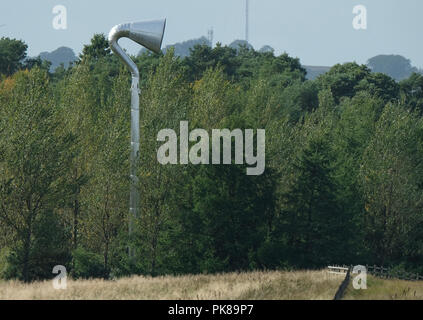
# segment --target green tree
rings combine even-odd
[[[21,72],[15,75],[16,84],[11,93],[3,102],[0,110],[1,116],[1,127],[4,135],[7,139],[0,139],[0,201],[1,205],[0,214],[0,219],[14,231],[15,245],[13,246],[19,262],[18,269],[23,280],[28,281],[34,278],[35,274],[33,268],[35,262],[30,260],[36,254],[34,245],[44,233],[38,231],[41,225],[45,228],[50,228],[43,220],[57,210],[66,189],[66,182],[62,178],[65,174],[72,158],[68,151],[72,146],[74,139],[72,135],[64,134],[61,130],[61,124],[49,89],[48,76],[44,71],[35,68],[29,72]]]
[[[0,40],[0,74],[5,74],[3,75],[9,76],[19,70],[22,66],[22,64],[27,55],[27,45],[23,41],[19,40],[2,37]]]
[[[397,105],[387,105],[377,124],[375,134],[364,154],[362,166],[360,172],[360,178],[364,191],[366,216],[364,227],[366,243],[374,255],[375,263],[382,265],[405,263],[416,266],[421,265],[423,256],[421,251],[422,241],[423,219],[421,214],[422,202],[422,166],[421,162],[422,142],[422,120],[418,117]]]
[[[130,103],[127,88],[127,74],[125,73],[115,79],[112,94],[98,115],[98,125],[91,130],[95,140],[96,150],[89,168],[89,180],[83,188],[82,200],[87,214],[81,220],[85,247],[94,252],[102,252],[104,276],[108,277],[113,265],[113,255],[119,245],[118,235],[121,230],[127,230],[127,216],[129,211],[127,197],[129,186],[128,167],[129,143]]]
[[[399,81],[409,77],[413,72],[417,72],[416,68],[412,67],[411,61],[399,55],[378,55],[368,60],[367,64],[372,71],[379,73],[383,73]]]
[[[191,50],[191,54],[183,60],[184,64],[187,68],[187,72],[191,80],[199,80],[207,69],[214,68],[221,66],[224,72],[229,78],[233,78],[235,75],[236,69],[239,65],[239,62],[237,58],[237,50],[221,45],[219,42],[214,49],[207,45],[197,45]]]
[[[222,166],[201,167],[192,182],[192,211],[184,216],[184,232],[190,240],[190,258],[195,260],[190,262],[196,266],[195,272],[217,272],[243,270],[247,270],[257,267],[256,252],[265,238],[265,232],[268,222],[267,217],[273,209],[274,201],[273,184],[269,170],[260,177],[245,176],[246,166]]]
[[[346,63],[344,64],[338,64],[331,68],[329,72],[328,72],[323,75],[319,76],[317,80],[321,89],[326,89],[330,90],[333,95],[336,103],[339,103],[342,98],[347,97],[353,97],[357,91],[357,87],[362,80],[366,78],[370,75],[371,71],[367,66],[363,65],[359,65],[356,63]]]
[[[316,138],[311,140],[307,146],[302,152],[293,166],[297,177],[284,197],[285,208],[282,212],[281,231],[286,234],[289,258],[295,265],[303,267],[321,267],[339,259],[345,260],[347,256],[343,240],[347,235],[345,228],[348,222],[347,218],[341,209],[337,194],[337,186],[334,176],[331,157],[328,151],[328,144],[321,138]]]
[[[90,58],[96,60],[100,58],[110,56],[111,54],[111,50],[109,46],[108,40],[107,40],[105,35],[103,34],[95,34],[91,40],[91,43],[88,45],[84,45],[84,47],[81,56],[80,54],[80,59],[82,60],[86,58]]]
[[[93,159],[96,152],[96,143],[98,140],[94,133],[93,127],[95,126],[94,117],[98,117],[99,102],[98,93],[102,88],[97,88],[98,91],[94,90],[93,84],[95,81],[88,65],[83,62],[73,69],[71,73],[64,80],[60,88],[60,102],[64,126],[63,130],[77,137],[76,141],[69,151],[73,154],[72,162],[69,165],[66,177],[69,186],[68,197],[63,199],[67,220],[72,229],[72,245],[74,250],[78,247],[80,238],[80,224],[86,209],[82,200],[84,193],[84,185],[89,182],[90,174],[90,168],[95,162]]]
[[[155,72],[150,72],[147,85],[143,90],[140,103],[141,116],[140,131],[141,137],[139,169],[138,173],[140,198],[140,215],[137,220],[135,234],[132,243],[137,249],[137,272],[154,275],[171,272],[175,269],[174,262],[175,249],[170,237],[177,227],[174,222],[174,205],[171,200],[172,191],[177,193],[183,183],[181,179],[181,173],[184,166],[162,165],[157,161],[157,151],[160,146],[156,136],[163,129],[172,129],[179,133],[179,122],[187,119],[187,110],[190,104],[189,86],[184,80],[184,76],[177,58],[173,55],[173,50],[169,50],[161,60]]]
[[[340,202],[343,206],[341,210],[350,217],[351,221],[350,227],[353,231],[349,237],[344,239],[343,242],[349,243],[350,251],[357,260],[355,261],[368,261],[371,255],[363,241],[364,235],[363,231],[364,226],[365,204],[364,193],[360,181],[360,172],[363,155],[374,135],[376,128],[376,124],[382,112],[385,105],[381,99],[371,95],[364,91],[357,94],[354,98],[344,100],[339,107],[339,118],[331,132],[331,138],[333,142],[333,149],[336,156],[335,163],[337,182],[341,191],[339,194]]]
[[[390,77],[384,74],[380,73],[371,73],[369,76],[359,82],[355,89],[357,91],[367,91],[372,95],[379,98],[383,99],[385,103],[393,101],[398,100],[399,96],[399,90],[400,88],[396,81]]]
[[[423,75],[417,73],[413,73],[409,78],[404,80],[400,82],[400,94],[402,103],[408,108],[413,111],[417,111],[421,115],[423,115]]]

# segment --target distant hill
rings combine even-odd
[[[378,55],[368,60],[367,65],[373,72],[379,72],[388,75],[398,81],[400,81],[407,78],[414,72],[423,74],[423,70],[413,66],[412,65],[410,60],[400,55]],[[52,63],[50,70],[52,72],[63,63],[65,68],[68,68],[71,63],[78,60],[78,59],[73,50],[67,47],[61,47],[51,52],[43,52],[39,55],[42,61],[46,60]],[[205,36],[198,38],[166,46],[163,50],[164,53],[172,47],[175,49],[175,55],[183,58],[190,55],[190,50],[196,45],[211,45],[210,41]],[[327,66],[303,66],[307,72],[307,79],[312,80],[329,71],[331,67]],[[250,49],[254,49],[253,46],[244,40],[235,40],[228,46],[238,50],[241,46],[246,46]],[[258,52],[274,52],[273,48],[269,46],[264,46]],[[146,51],[144,47],[139,53],[140,54]]]
[[[245,46],[249,49],[254,49],[254,47],[246,41],[244,40],[236,40],[229,44],[229,47],[237,50],[242,47]]]
[[[391,77],[397,81],[400,81],[409,78],[412,73],[423,73],[423,70],[413,66],[410,60],[402,56],[398,55],[378,55],[368,60],[367,65],[372,71],[385,74]],[[331,67],[317,66],[303,66],[307,71],[307,79],[311,80],[315,79],[319,76],[329,71]]]
[[[46,60],[51,62],[52,64],[50,68],[51,73],[52,72],[63,63],[65,68],[68,68],[70,64],[71,63],[77,60],[77,58],[72,49],[67,47],[61,47],[51,52],[44,52],[40,53],[40,57],[42,61]]]
[[[270,46],[266,45],[262,47],[259,51],[261,53],[274,53],[275,49]]]
[[[402,56],[398,55],[378,55],[368,60],[367,65],[373,72],[379,72],[388,75],[398,81],[403,80],[409,77],[413,73],[422,73],[422,70],[417,68],[412,65],[410,60]]]
[[[302,66],[306,69],[307,73],[306,78],[309,80],[313,80],[315,79],[319,76],[326,73],[327,72],[331,69],[331,67],[323,66]]]
[[[190,49],[194,47],[196,45],[207,45],[211,46],[210,42],[207,38],[203,36],[203,37],[186,41],[166,46],[163,50],[163,53],[166,53],[169,49],[173,47],[175,51],[175,56],[181,57],[182,58],[186,57],[190,55]],[[139,55],[140,55],[146,51],[146,49],[144,48],[140,50]]]
[[[195,45],[206,45],[211,46],[210,40],[203,36],[203,37],[182,42],[166,46],[163,50],[163,53],[166,53],[172,46],[175,51],[175,55],[182,58],[186,57],[190,55],[190,49],[194,48]],[[235,40],[228,46],[237,50],[245,44],[249,49],[253,49],[253,46],[247,42],[243,40]],[[264,52],[272,52],[275,50],[269,46],[265,46],[259,51]],[[139,55],[145,52],[147,50],[144,48],[140,50]]]

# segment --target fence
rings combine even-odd
[[[374,266],[365,265],[368,274],[381,278],[386,279],[394,279],[410,281],[423,281],[423,276],[417,274],[404,271],[396,269]],[[344,266],[328,266],[328,273],[341,275],[345,275],[345,278],[335,295],[334,300],[342,300],[346,290],[348,287],[352,272],[354,268],[353,266]]]
[[[328,269],[329,269],[329,273],[334,274],[345,275],[345,278],[337,291],[335,295],[334,300],[342,300],[342,299],[349,284],[352,267],[348,267],[344,266],[340,267],[341,266],[329,266]]]
[[[405,271],[383,267],[373,266],[366,265],[367,273],[380,278],[387,279],[394,279],[410,281],[421,281],[423,280],[423,276],[420,275],[416,273],[410,273]]]
[[[405,272],[407,271],[399,270],[394,268],[390,268],[380,267],[375,265],[371,266],[372,265],[365,265],[367,273],[376,277],[386,279],[395,279],[409,281],[423,281],[423,276],[419,274],[415,273]],[[345,274],[347,271],[352,272],[354,266],[340,266],[334,265],[336,266],[328,266],[329,271],[327,272],[334,274]]]

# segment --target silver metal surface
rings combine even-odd
[[[139,85],[140,76],[139,71],[136,65],[119,45],[118,40],[123,37],[128,38],[149,49],[156,53],[160,52],[166,24],[166,19],[158,20],[120,24],[112,28],[109,34],[109,41],[112,51],[120,57],[129,69],[132,75],[131,96],[131,144],[130,167],[130,176],[131,180],[130,193],[130,206],[129,229],[130,236],[133,231],[133,226],[134,220],[138,215],[139,206],[140,202],[138,189],[137,164],[139,160],[140,138],[140,133],[139,120],[140,116],[139,107],[139,96],[140,92]],[[133,251],[130,247],[130,255],[133,256]]]

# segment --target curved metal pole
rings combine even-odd
[[[140,91],[139,86],[140,76],[139,71],[136,65],[118,44],[118,40],[123,37],[127,37],[145,47],[157,53],[160,51],[167,19],[121,24],[113,27],[109,34],[109,41],[112,51],[122,59],[131,72],[132,76],[131,95],[131,145],[130,168],[131,185],[130,188],[130,207],[129,230],[129,235],[133,234],[133,226],[134,220],[138,217],[139,203],[140,205],[139,193],[137,189],[138,182],[137,171],[137,167],[140,157],[140,132],[139,121],[140,117],[139,104],[139,97]],[[133,248],[129,248],[129,253],[132,258],[134,257],[134,252]]]
[[[130,190],[130,206],[129,229],[129,234],[133,234],[133,226],[134,220],[138,217],[139,199],[139,193],[137,189],[138,182],[137,171],[137,164],[139,160],[140,139],[139,118],[140,120],[139,103],[139,97],[140,91],[139,86],[140,76],[139,71],[136,65],[118,44],[118,40],[122,37],[128,37],[129,33],[129,24],[122,24],[113,28],[109,36],[109,40],[112,51],[120,57],[130,70],[132,76],[131,95],[131,144],[130,167],[130,177],[131,181]],[[134,251],[130,248],[130,256],[134,256]]]

